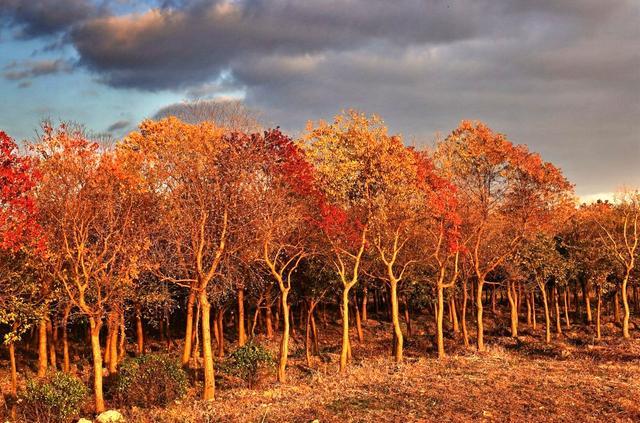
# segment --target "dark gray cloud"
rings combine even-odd
[[[0,0],[0,11],[13,4],[13,20],[28,34],[59,32],[77,50],[80,64],[109,86],[152,91],[166,89],[184,93],[186,98],[208,98],[234,91],[245,91],[248,105],[263,110],[263,119],[294,131],[303,127],[306,119],[328,118],[343,108],[356,107],[382,115],[393,129],[420,142],[429,142],[436,131],[448,132],[463,118],[480,119],[561,165],[583,193],[609,191],[622,182],[640,184],[640,172],[636,163],[640,151],[640,4],[635,0],[397,0],[329,0],[307,1],[275,0],[155,0],[156,9],[137,9],[136,13],[114,14],[88,0],[63,0],[74,11],[65,23],[53,14],[49,31],[39,22],[38,13],[17,12],[18,0]],[[38,0],[32,3],[52,7],[60,2]],[[94,9],[83,12],[84,5]]]
[[[13,25],[19,28],[18,36],[24,38],[52,35],[66,31],[73,25],[99,14],[101,7],[89,0],[0,0],[0,17],[4,17]]]
[[[68,62],[62,59],[56,59],[54,60],[30,60],[22,62],[13,62],[5,66],[2,74],[5,79],[18,81],[31,79],[42,76],[55,74],[65,72],[70,72],[72,69],[72,65]]]
[[[112,124],[107,128],[107,132],[112,132],[121,130],[130,127],[132,123],[130,120],[118,120]]]

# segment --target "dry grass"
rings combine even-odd
[[[219,380],[216,402],[208,403],[188,399],[165,410],[132,410],[129,414],[132,421],[149,422],[310,422],[317,419],[322,422],[504,421],[640,421],[640,340],[623,341],[614,336],[606,342],[592,344],[589,331],[576,327],[571,333],[556,338],[550,346],[541,342],[542,329],[533,334],[526,331],[520,340],[488,336],[489,351],[481,354],[459,348],[459,341],[448,339],[451,356],[444,360],[433,359],[431,340],[424,335],[416,335],[409,340],[404,364],[396,365],[389,356],[389,325],[373,323],[367,330],[367,341],[363,344],[354,343],[354,361],[346,375],[337,375],[337,327],[324,331],[325,351],[313,370],[303,364],[303,352],[295,347],[289,370],[290,380],[285,386],[273,382],[271,376],[256,390],[243,389],[223,378]]]

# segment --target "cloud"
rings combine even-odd
[[[100,8],[88,0],[0,0],[0,17],[6,17],[12,25],[17,26],[19,30],[18,36],[22,38],[31,38],[52,35],[66,31],[72,26],[77,23],[99,14]]]
[[[70,72],[72,70],[72,66],[66,61],[62,59],[56,59],[54,60],[38,60],[36,61],[30,60],[22,62],[13,62],[4,67],[3,77],[8,80],[19,81],[38,77],[66,72]]]
[[[265,0],[155,0],[156,7],[126,6],[79,0],[44,1],[24,2],[0,0],[0,11],[10,11],[11,23],[26,34],[61,34],[61,39],[77,51],[78,63],[110,87],[148,91],[167,90],[182,93],[188,100],[242,94],[249,106],[262,109],[265,120],[295,131],[309,118],[329,117],[343,108],[356,107],[382,115],[393,129],[422,142],[428,142],[436,131],[449,132],[462,118],[481,119],[519,143],[526,143],[563,168],[583,192],[609,192],[619,183],[640,184],[637,158],[640,154],[640,53],[640,3],[634,0],[543,0],[535,1],[507,0],[323,0],[313,1]],[[56,16],[62,2],[71,13],[63,19]]]
[[[131,126],[131,121],[127,120],[118,120],[110,125],[107,129],[107,132],[112,132],[121,130]]]

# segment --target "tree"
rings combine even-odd
[[[530,234],[539,232],[544,226],[550,224],[557,206],[572,201],[572,187],[559,170],[551,164],[543,161],[537,154],[529,152],[525,146],[512,144],[504,135],[495,133],[483,123],[464,121],[445,140],[438,143],[435,152],[436,162],[443,173],[458,189],[458,197],[463,211],[462,234],[477,283],[476,299],[477,315],[477,346],[479,351],[485,351],[484,338],[482,292],[488,276],[511,254],[515,252],[519,244]]]
[[[145,235],[141,231],[150,215],[145,202],[145,192],[137,175],[130,173],[118,155],[110,152],[100,152],[97,144],[86,139],[82,133],[69,130],[63,125],[56,129],[46,127],[42,139],[32,147],[40,157],[38,168],[43,177],[38,189],[38,204],[43,221],[47,221],[46,232],[48,257],[54,264],[51,268],[55,277],[61,284],[71,303],[89,320],[93,361],[95,407],[98,413],[105,408],[102,390],[102,355],[99,336],[105,314],[122,301],[127,288],[138,275],[141,260],[148,245]]]
[[[340,371],[345,372],[351,349],[349,337],[349,292],[357,284],[365,250],[367,246],[371,209],[371,190],[375,189],[372,176],[376,173],[375,167],[379,162],[376,157],[375,146],[388,137],[387,129],[378,117],[369,117],[362,113],[351,110],[335,117],[332,123],[321,121],[316,124],[310,123],[304,136],[305,151],[316,172],[318,189],[321,194],[320,215],[318,226],[324,235],[325,243],[324,254],[332,264],[342,285],[342,343],[340,363]]]
[[[630,276],[635,267],[640,239],[640,228],[638,224],[640,217],[640,191],[624,191],[618,193],[615,204],[600,202],[596,204],[592,216],[601,232],[599,238],[602,246],[608,250],[612,258],[620,263],[623,269],[622,281],[620,285],[622,301],[624,310],[622,333],[624,338],[630,338],[629,327],[630,312],[627,289]]]

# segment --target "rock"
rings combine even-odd
[[[115,410],[109,410],[100,414],[96,419],[96,423],[124,423],[124,418],[121,413]]]
[[[78,423],[92,423],[92,421],[88,419],[84,418],[80,418],[77,422]]]

